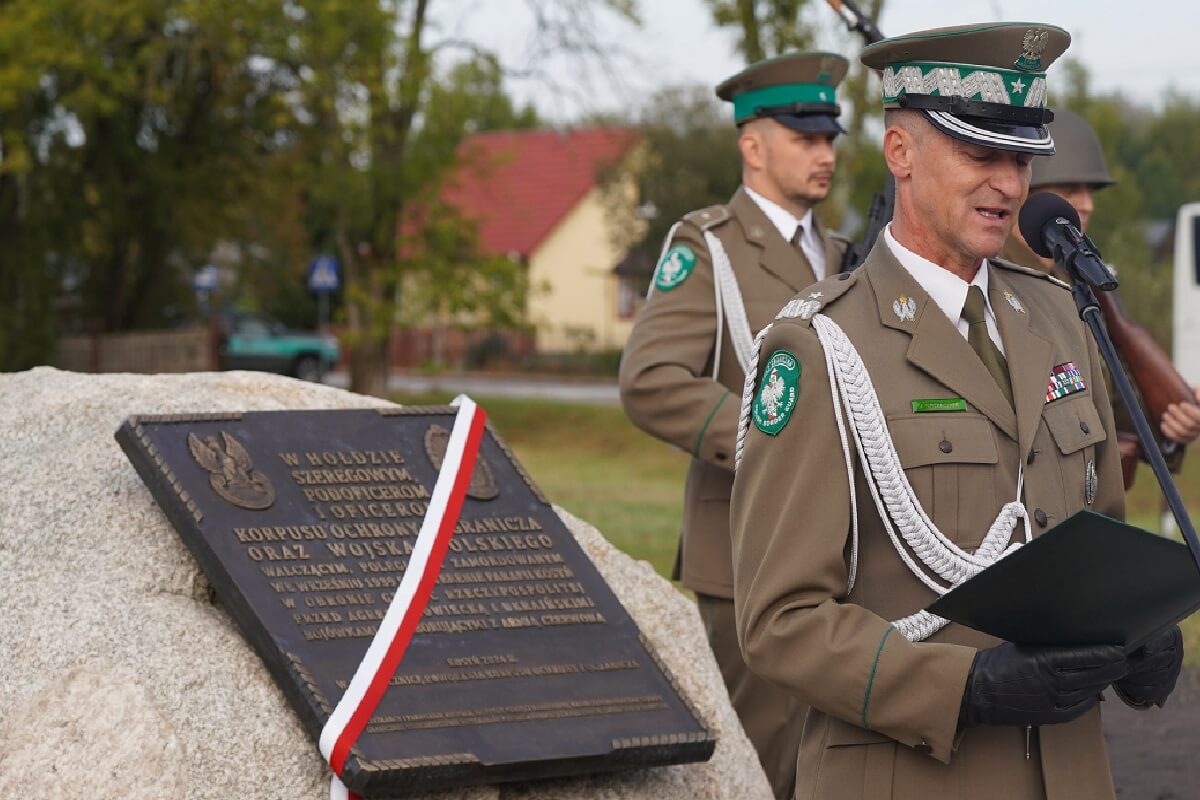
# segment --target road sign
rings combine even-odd
[[[308,273],[308,287],[312,292],[324,293],[336,291],[340,285],[339,265],[337,259],[329,255],[322,255],[313,259],[310,263]]]
[[[208,264],[195,272],[193,282],[194,290],[198,292],[211,292],[217,290],[219,279],[218,268],[213,264]]]

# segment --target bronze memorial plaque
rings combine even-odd
[[[437,584],[398,670],[347,761],[342,780],[351,791],[367,796],[399,795],[436,788],[706,760],[716,741],[658,661],[628,614],[525,471],[489,426]],[[361,410],[247,412],[238,414],[129,417],[117,431],[118,441],[315,739],[357,668],[405,570],[453,427],[456,410],[447,406]]]

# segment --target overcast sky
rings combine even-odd
[[[617,75],[578,74],[572,60],[546,60],[530,53],[531,18],[522,0],[447,0],[433,5],[439,36],[469,38],[501,53],[506,63],[526,66],[541,76],[509,80],[509,89],[521,102],[533,102],[544,117],[565,122],[582,114],[636,107],[657,88],[692,83],[714,85],[740,68],[743,62],[735,50],[736,32],[716,29],[703,0],[638,0],[643,25],[638,29],[602,13],[595,21],[598,37],[619,48]],[[960,0],[953,3],[929,0],[886,0],[880,27],[885,34],[899,34],[932,27],[983,21],[1032,21],[1056,24],[1070,31],[1074,40],[1066,55],[1081,59],[1091,72],[1094,92],[1118,91],[1156,104],[1169,87],[1200,99],[1200,44],[1196,40],[1200,9],[1196,0],[1166,0],[1138,3],[1091,0]],[[812,0],[806,14],[819,28],[818,46],[842,53],[853,60],[862,46],[859,37],[850,37],[834,13],[820,0]]]

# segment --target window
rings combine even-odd
[[[633,318],[641,304],[643,297],[639,280],[634,276],[618,275],[617,296],[617,317],[623,320]]]

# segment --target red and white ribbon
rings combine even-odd
[[[451,536],[458,522],[485,429],[486,415],[474,402],[460,395],[459,407],[440,472],[433,488],[431,499],[406,570],[374,637],[345,692],[323,728],[319,740],[320,751],[333,770],[330,800],[355,800],[339,779],[349,753],[368,723],[401,661],[426,607],[440,572]]]

